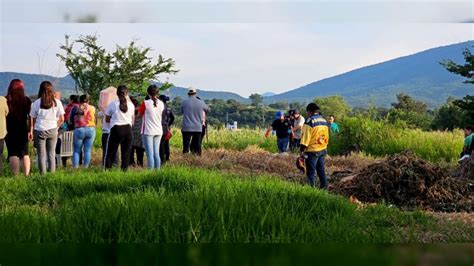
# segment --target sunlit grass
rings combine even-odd
[[[0,242],[92,242],[96,243],[127,242],[139,243],[146,242],[186,243],[194,242],[323,242],[382,243],[422,241],[424,233],[436,230],[437,234],[443,234],[445,229],[438,226],[431,217],[417,212],[404,212],[384,206],[369,207],[360,211],[346,199],[306,186],[289,183],[268,177],[250,178],[236,178],[221,173],[193,168],[165,168],[161,171],[130,171],[126,173],[93,169],[86,171],[61,171],[53,175],[37,176],[30,178],[0,178]],[[467,234],[445,234],[445,241],[472,241],[472,231]]]

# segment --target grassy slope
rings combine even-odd
[[[396,209],[380,206],[358,210],[344,198],[328,194],[311,188],[263,177],[257,179],[237,178],[210,171],[186,168],[166,168],[159,172],[103,172],[99,170],[64,172],[42,177],[38,176],[29,179],[21,178],[0,178],[0,242],[94,242],[99,243],[120,242],[336,242],[379,243],[433,241],[474,241],[473,229],[463,225],[440,224],[431,217],[418,212],[405,213]]]

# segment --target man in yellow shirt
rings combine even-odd
[[[327,154],[327,147],[329,140],[329,124],[319,113],[319,107],[314,103],[309,103],[306,108],[308,118],[302,128],[302,136],[300,146],[301,156],[305,158],[306,172],[310,185],[315,187],[315,174],[316,172],[320,180],[320,189],[327,189],[328,185],[327,178],[325,172],[325,157]]]

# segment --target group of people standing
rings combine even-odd
[[[33,140],[37,153],[39,170],[43,174],[47,171],[54,172],[55,168],[55,151],[58,134],[58,127],[64,122],[64,110],[61,102],[55,98],[55,94],[51,82],[45,81],[41,83],[38,94],[38,99],[33,102],[25,94],[24,84],[21,80],[15,79],[10,82],[6,97],[0,97],[0,133],[1,153],[0,163],[3,171],[3,143],[5,142],[8,153],[8,158],[12,173],[17,176],[22,168],[24,175],[30,175],[31,163],[29,155],[29,141]]]
[[[275,119],[265,133],[265,137],[269,137],[270,133],[273,132],[276,134],[277,140],[277,145],[279,153],[284,153],[289,151],[293,152],[297,152],[299,149],[302,136],[302,130],[304,125],[306,121],[299,111],[295,109],[290,109],[286,115],[283,111],[277,111],[275,114]],[[339,125],[335,121],[335,115],[329,115],[327,121],[325,120],[328,125],[329,129],[331,133],[335,134],[339,133]]]
[[[55,172],[57,147],[61,140],[59,136],[61,131],[73,131],[73,148],[72,165],[76,168],[80,166],[88,167],[91,162],[93,145],[96,135],[96,125],[98,117],[102,117],[102,163],[105,168],[109,169],[118,164],[118,153],[119,147],[121,157],[120,168],[126,171],[131,163],[135,163],[133,154],[137,154],[137,165],[143,166],[143,153],[146,153],[147,163],[148,168],[159,169],[162,164],[170,159],[169,141],[171,137],[171,127],[174,122],[174,116],[167,104],[169,97],[159,94],[159,87],[155,85],[148,86],[146,97],[140,105],[137,100],[128,95],[128,89],[125,85],[121,85],[116,88],[116,100],[111,101],[103,112],[96,113],[96,109],[91,103],[88,95],[73,95],[69,97],[69,102],[65,108],[56,96],[52,82],[47,81],[41,82],[37,99],[32,102],[30,98],[26,96],[24,83],[18,79],[14,79],[10,83],[6,97],[0,97],[0,172],[3,171],[3,151],[5,143],[8,151],[8,159],[13,175],[19,175],[21,168],[26,176],[30,175],[31,164],[29,154],[29,142],[33,140],[33,145],[36,149],[38,167],[41,174],[48,172]],[[197,97],[195,89],[189,89],[189,98],[183,102],[182,108],[183,114],[183,153],[201,154],[202,133],[205,125],[205,113],[209,111],[209,107]]]
[[[302,161],[304,166],[303,168],[307,176],[309,184],[315,186],[315,174],[318,175],[320,182],[320,188],[327,189],[328,186],[327,177],[325,173],[325,157],[327,154],[327,147],[329,140],[329,131],[333,134],[339,133],[339,127],[335,121],[334,115],[330,115],[327,121],[320,113],[320,108],[314,103],[309,103],[306,108],[308,119],[306,119],[300,114],[298,110],[289,110],[287,115],[281,111],[276,112],[275,119],[270,127],[266,130],[265,135],[267,138],[273,130],[276,134],[278,151],[285,154],[289,149],[293,152],[300,152],[301,154],[296,163]]]
[[[102,164],[107,170],[118,164],[118,151],[120,147],[120,168],[126,171],[131,163],[135,163],[134,154],[137,154],[137,165],[143,165],[143,153],[146,153],[148,168],[157,169],[170,158],[169,150],[169,141],[171,137],[171,127],[174,122],[174,115],[167,105],[168,97],[164,95],[159,95],[159,87],[155,85],[148,86],[146,97],[140,105],[135,98],[129,96],[128,86],[121,85],[116,88],[116,98],[97,114],[96,109],[91,103],[88,95],[71,96],[65,109],[60,100],[56,98],[52,83],[48,81],[41,82],[37,99],[33,102],[25,94],[24,84],[20,79],[11,80],[6,97],[0,97],[0,153],[3,157],[4,142],[8,151],[8,158],[13,174],[17,176],[22,168],[25,175],[30,175],[31,164],[29,156],[29,141],[33,140],[36,150],[38,167],[41,174],[56,171],[56,150],[59,130],[73,130],[73,148],[72,165],[76,168],[80,166],[88,167],[91,162],[93,145],[96,135],[97,118],[102,116]],[[289,148],[293,151],[300,151],[305,163],[307,177],[311,185],[315,185],[315,173],[319,176],[321,188],[327,188],[327,179],[325,174],[324,165],[330,131],[337,133],[339,129],[332,116],[326,121],[319,112],[319,107],[312,102],[306,108],[308,119],[304,118],[297,110],[290,110],[286,116],[283,112],[276,112],[276,118],[266,132],[266,137],[272,130],[276,132],[279,152],[286,152]],[[202,154],[201,146],[206,126],[206,114],[210,109],[197,95],[197,91],[192,88],[188,92],[188,98],[182,102],[181,110],[183,114],[182,130],[183,142],[183,153]],[[3,168],[3,158],[0,158],[0,172]]]

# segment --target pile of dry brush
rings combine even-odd
[[[389,157],[384,160],[368,166],[349,178],[343,179],[335,184],[333,190],[337,193],[348,197],[354,196],[363,202],[384,202],[398,206],[403,209],[410,209],[419,208],[427,210],[453,212],[454,211],[465,211],[472,212],[474,196],[472,180],[465,178],[453,178],[449,172],[439,167],[417,157],[411,152],[404,152]]]

